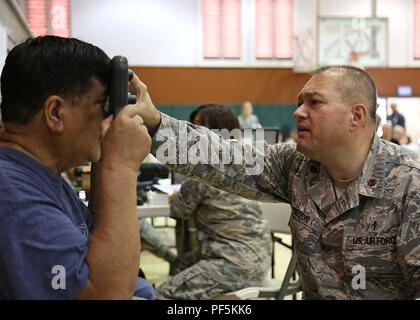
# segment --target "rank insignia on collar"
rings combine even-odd
[[[372,178],[368,180],[367,185],[370,187],[372,187],[376,185],[377,184],[377,180],[373,178]]]

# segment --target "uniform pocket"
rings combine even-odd
[[[344,254],[344,264],[346,273],[352,273],[353,268],[360,266],[364,268],[367,276],[371,275],[380,276],[389,276],[397,274],[401,274],[402,271],[398,262],[398,257],[396,251],[396,234],[385,234],[387,235],[363,236],[346,236],[343,256]]]
[[[291,217],[289,221],[289,225],[292,233],[294,242],[296,246],[299,250],[309,254],[319,251],[317,250],[321,234],[321,228],[312,221],[310,216],[300,211],[293,207]]]

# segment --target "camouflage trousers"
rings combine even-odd
[[[189,256],[191,263],[195,259],[199,261],[169,279],[156,289],[156,299],[161,300],[171,299],[178,300],[200,300],[213,299],[223,294],[250,286],[259,286],[267,274],[264,272],[251,274],[242,268],[238,268],[225,260],[220,258],[203,258],[199,252],[190,253],[183,258],[184,264]]]
[[[170,263],[174,262],[177,256],[171,251],[167,242],[156,230],[154,227],[143,218],[138,221],[140,230],[141,244],[142,249],[148,250],[157,256],[164,259]]]

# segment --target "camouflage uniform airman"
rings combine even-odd
[[[340,196],[336,194],[332,180],[324,166],[298,152],[295,145],[281,144],[264,146],[264,169],[261,175],[246,175],[245,165],[223,164],[171,165],[175,170],[181,173],[251,199],[270,202],[279,201],[289,202],[293,210],[289,221],[298,256],[298,269],[303,282],[304,299],[412,299],[420,296],[420,160],[418,155],[381,139],[375,135],[361,174],[354,180]],[[166,141],[179,146],[177,135],[180,130],[195,130],[197,134],[208,136],[215,134],[202,127],[196,127],[163,114],[159,130],[153,139],[152,151],[156,152],[157,148]],[[156,141],[162,128],[170,129],[175,133],[161,141]],[[231,140],[219,143],[238,145],[237,141]],[[365,278],[365,290],[363,286],[363,274]],[[189,141],[188,148],[194,143]],[[354,281],[357,276],[361,281]]]
[[[181,189],[170,201],[172,217],[185,219],[192,215],[197,229],[196,237],[200,245],[199,252],[189,254],[189,267],[162,284],[156,291],[156,299],[209,299],[217,297],[224,293],[244,288],[244,287],[260,285],[262,280],[267,276],[271,260],[271,238],[268,228],[267,221],[263,218],[261,208],[257,202],[248,200],[232,193],[227,193],[203,183],[187,180],[182,185]]]

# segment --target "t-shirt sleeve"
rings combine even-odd
[[[61,210],[58,206],[51,202],[46,201],[45,203],[37,203],[29,202],[12,207],[4,205],[0,206],[3,213],[9,210],[8,214],[3,214],[0,223],[0,283],[0,298],[13,299],[74,299],[83,290],[89,275],[89,269],[86,259],[88,248],[88,239]]]

